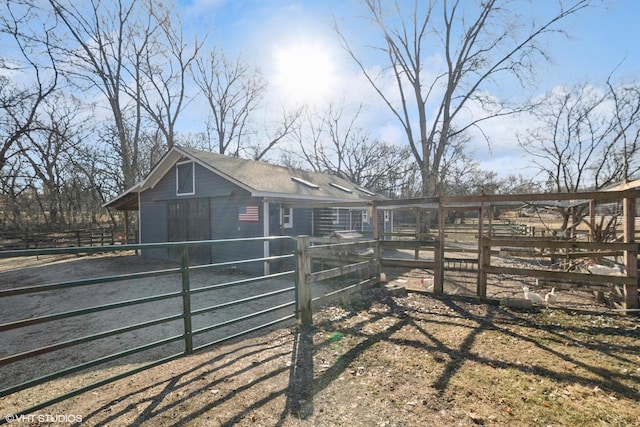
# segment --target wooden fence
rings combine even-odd
[[[609,284],[621,287],[623,299],[621,309],[634,310],[638,308],[638,257],[639,247],[638,243],[602,242],[583,242],[572,240],[554,240],[538,238],[518,238],[520,239],[484,237],[480,242],[479,267],[477,289],[477,297],[486,298],[487,278],[489,274],[505,274],[526,276],[566,283],[573,287],[600,288],[604,285]],[[620,256],[624,262],[624,269],[617,275],[594,274],[588,270],[583,272],[569,271],[565,269],[540,269],[505,267],[492,266],[491,259],[492,248],[502,248],[522,248],[545,256],[566,260],[565,266],[572,260],[577,258],[588,259],[595,259],[605,256]]]
[[[42,249],[43,248],[60,248],[75,247],[98,246],[112,245],[121,243],[124,244],[124,234],[121,230],[117,230],[109,228],[101,228],[97,229],[89,229],[62,231],[35,231],[13,232],[4,232],[0,233],[0,250]],[[134,240],[127,243],[137,243]]]
[[[433,272],[433,294],[443,294],[445,281],[451,271],[477,271],[476,289],[472,291],[479,300],[493,300],[486,295],[490,275],[509,275],[543,279],[562,284],[566,289],[573,288],[587,289],[599,292],[612,286],[618,289],[622,295],[620,310],[632,312],[638,309],[638,260],[639,245],[635,243],[605,242],[586,242],[536,237],[498,237],[483,235],[479,242],[479,247],[467,258],[453,258],[445,255],[445,245],[438,239],[428,242],[416,240],[370,240],[346,243],[313,245],[312,239],[303,235],[298,241],[298,271],[300,320],[304,323],[311,323],[312,304],[320,300],[311,298],[311,289],[321,281],[354,274],[359,276],[348,281],[349,285],[327,295],[322,298],[340,298],[377,283],[379,279],[381,268],[402,267],[410,269],[429,270]],[[584,268],[580,271],[568,269],[567,265],[577,259],[587,260],[614,256],[624,258],[625,270],[619,275],[596,274]],[[558,263],[546,262],[547,268],[505,267],[492,264],[492,256],[509,256],[510,251],[515,251],[517,256],[523,256],[521,251],[526,251],[528,256],[562,261]],[[406,255],[401,258],[385,255],[395,250]],[[446,251],[458,251],[448,247]],[[415,257],[408,256],[411,252],[415,253]]]
[[[380,275],[380,246],[377,241],[371,240],[343,243],[336,243],[328,244],[312,240],[309,236],[298,236],[297,280],[299,320],[304,324],[308,325],[312,324],[312,307],[329,300],[343,298],[361,290],[378,284]],[[352,283],[337,290],[315,298],[312,297],[312,288],[322,282],[340,277],[349,277]]]

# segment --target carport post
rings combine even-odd
[[[188,245],[184,244],[182,246],[181,266],[182,286],[184,331],[185,335],[185,353],[189,353],[193,351],[192,329],[191,314],[190,289],[189,255]]]
[[[310,236],[303,235],[297,237],[297,296],[298,316],[303,326],[308,326],[312,325],[312,311],[311,302],[312,298],[311,283],[308,278],[311,268],[311,262],[307,252],[310,242]]]

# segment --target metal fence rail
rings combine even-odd
[[[0,252],[0,259],[53,255],[104,253],[119,253],[154,248],[178,248],[182,251],[179,267],[153,270],[85,279],[18,287],[0,290],[0,306],[11,297],[39,294],[49,295],[58,291],[72,289],[79,291],[86,289],[90,291],[98,286],[110,283],[119,286],[133,286],[136,280],[155,277],[175,275],[177,290],[100,304],[31,317],[26,312],[24,318],[8,320],[0,313],[0,341],[3,333],[14,332],[37,325],[46,325],[65,318],[80,323],[88,315],[109,312],[120,308],[171,300],[179,302],[180,312],[172,313],[160,313],[154,318],[63,340],[47,345],[12,352],[5,346],[4,350],[11,353],[0,357],[0,369],[5,369],[12,364],[73,347],[163,324],[182,320],[182,332],[154,341],[62,368],[50,373],[38,374],[17,384],[2,384],[0,392],[1,397],[75,373],[169,344],[183,341],[183,350],[149,361],[133,368],[89,384],[82,384],[79,388],[28,408],[21,409],[16,415],[31,413],[50,405],[201,349],[295,318],[297,305],[296,277],[295,273],[296,241],[290,237],[279,237],[144,244],[22,250]],[[206,245],[215,246],[232,241],[261,244],[281,239],[289,243],[291,250],[282,255],[206,264],[190,265],[189,248],[194,245]],[[266,274],[199,287],[192,287],[192,274],[203,271],[214,274],[216,269],[253,263],[277,262],[288,259],[292,269],[270,274]],[[194,309],[191,298],[195,295],[206,295],[215,291],[254,284],[268,283],[285,278],[293,285],[262,291],[256,294]],[[231,307],[245,307],[247,314],[235,310],[234,314],[208,325],[206,315]],[[254,320],[253,324],[240,326],[212,338],[207,338],[207,333],[244,322]],[[202,336],[205,342],[194,347],[193,339],[195,335]],[[204,326],[193,328],[193,319],[203,318]],[[278,317],[263,320],[266,314],[273,314]],[[248,304],[264,304],[258,310]],[[270,298],[280,298],[278,303],[270,302]],[[7,421],[0,418],[0,425]]]

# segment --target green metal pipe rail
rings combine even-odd
[[[182,312],[141,322],[24,351],[0,358],[0,367],[56,351],[141,329],[183,319],[183,333],[95,359],[50,373],[0,390],[0,398],[58,378],[157,347],[182,340],[184,341],[184,350],[90,384],[22,410],[16,416],[29,414],[56,403],[188,354],[256,331],[295,317],[298,312],[298,286],[291,286],[194,310],[191,306],[191,296],[275,278],[293,277],[292,283],[298,278],[293,270],[253,277],[192,289],[190,284],[192,271],[261,262],[293,259],[292,265],[298,265],[294,258],[297,254],[296,239],[285,236],[276,237],[123,245],[0,251],[0,259],[50,255],[102,253],[175,247],[181,248],[181,262],[180,267],[78,280],[9,289],[0,289],[0,299],[15,296],[116,282],[128,281],[170,275],[180,275],[181,289],[177,291],[93,306],[80,309],[5,322],[0,317],[0,333],[68,318],[80,318],[84,315],[112,310],[118,308],[171,299],[182,298]],[[216,246],[231,242],[267,242],[286,241],[291,242],[291,251],[282,255],[222,262],[202,265],[190,265],[189,248],[196,245]],[[240,305],[292,291],[295,296],[291,301],[193,330],[192,317],[225,308]],[[233,332],[194,348],[193,343],[194,336],[284,309],[291,307],[290,314],[243,330]],[[5,424],[9,419],[1,418],[0,424]]]

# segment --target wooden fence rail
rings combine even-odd
[[[639,243],[601,242],[586,242],[538,239],[516,239],[489,237],[484,236],[480,242],[479,267],[477,294],[479,298],[486,298],[487,278],[489,274],[503,274],[527,276],[558,281],[576,282],[596,285],[610,283],[622,287],[623,299],[621,309],[634,310],[638,308],[638,261]],[[536,251],[552,253],[559,257],[575,258],[575,254],[581,254],[586,257],[593,257],[599,254],[619,254],[624,260],[624,272],[620,275],[609,275],[547,269],[540,269],[505,267],[491,265],[491,252],[493,247],[521,247],[532,248]]]
[[[113,245],[117,243],[124,243],[122,231],[109,228],[102,228],[100,229],[89,229],[62,231],[35,231],[13,232],[4,232],[0,233],[0,250],[11,250],[32,249],[55,248],[78,247]]]
[[[299,236],[297,244],[298,249],[297,266],[297,279],[299,319],[303,325],[312,325],[312,306],[328,300],[344,298],[362,289],[376,285],[379,281],[380,273],[380,244],[375,240],[344,243],[323,244],[312,246],[312,239],[308,236]],[[323,281],[339,277],[357,276],[359,278],[350,280],[350,284],[339,289],[319,297],[313,298],[312,288]]]
[[[405,240],[373,240],[312,246],[312,240],[306,236],[298,238],[298,272],[300,320],[310,325],[312,313],[312,287],[322,281],[357,274],[358,279],[346,280],[351,284],[327,296],[338,298],[349,294],[379,281],[381,267],[400,267],[433,271],[434,280],[433,293],[442,295],[447,271],[454,270],[477,271],[477,286],[474,294],[481,300],[487,300],[487,288],[489,275],[503,275],[524,276],[562,282],[571,287],[599,290],[611,284],[619,287],[623,294],[622,309],[632,311],[638,309],[638,282],[637,259],[639,248],[638,243],[603,242],[588,242],[527,237],[515,238],[483,235],[474,257],[468,258],[453,258],[445,256],[445,249],[438,239],[428,242]],[[624,275],[593,274],[589,271],[564,271],[561,264],[549,263],[548,267],[534,268],[526,267],[500,266],[492,264],[492,256],[502,255],[510,248],[526,248],[549,257],[573,260],[580,255],[587,260],[593,257],[617,255],[626,259]],[[409,255],[413,251],[417,254],[414,258]]]

